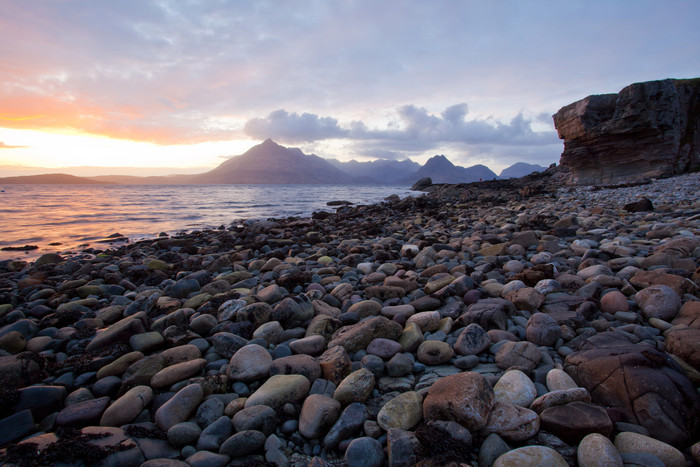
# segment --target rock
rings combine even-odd
[[[325,435],[341,414],[341,404],[336,400],[323,394],[311,394],[306,399],[303,404],[299,418],[299,430],[302,435],[310,439],[317,438]]]
[[[195,445],[198,439],[201,434],[202,430],[196,423],[190,422],[181,422],[170,427],[167,432],[167,438],[170,443],[176,447],[180,447],[188,445]]]
[[[345,461],[348,467],[381,467],[384,462],[384,451],[382,445],[375,439],[368,437],[360,437],[351,441],[345,452]]]
[[[395,355],[403,350],[401,344],[397,341],[381,338],[377,338],[372,341],[367,347],[367,353],[378,356],[383,359],[387,360],[392,358]]]
[[[386,338],[392,340],[398,340],[403,330],[401,325],[382,316],[371,317],[354,325],[344,327],[339,330],[328,344],[328,348],[338,345],[344,347],[347,352],[354,352],[361,349],[365,349],[369,343],[376,338]]]
[[[562,331],[556,320],[549,315],[544,313],[535,313],[528,319],[526,331],[527,340],[539,346],[552,346],[561,336]]]
[[[105,410],[110,402],[110,397],[102,397],[95,399],[91,399],[83,401],[67,406],[59,412],[55,422],[57,426],[82,427],[93,425],[97,425]]]
[[[537,346],[529,342],[518,342],[506,341],[500,348],[496,355],[496,363],[500,369],[516,368],[530,371],[535,368],[542,358],[541,354]]]
[[[207,361],[203,358],[199,358],[194,360],[178,363],[167,367],[161,370],[152,377],[149,385],[155,389],[168,387],[177,382],[193,376],[200,372],[200,370],[206,366]]]
[[[604,294],[601,299],[601,312],[613,314],[619,311],[625,312],[629,311],[629,305],[626,296],[617,290],[614,290]]]
[[[234,381],[250,382],[262,379],[269,375],[272,362],[272,358],[268,351],[262,346],[255,344],[248,344],[241,348],[231,357],[227,373],[230,379]]]
[[[321,369],[323,378],[337,385],[351,372],[352,365],[348,354],[344,347],[337,345],[339,346],[330,347],[319,357],[317,359]]]
[[[440,365],[446,363],[454,356],[454,352],[448,343],[440,341],[428,340],[420,344],[417,353],[417,359],[422,363],[428,365]]]
[[[309,391],[310,387],[310,383],[308,379],[301,375],[284,375],[278,374],[271,377],[256,390],[245,402],[245,408],[251,407],[257,405],[266,405],[276,410],[281,408],[288,403],[299,403],[305,398]]]
[[[99,423],[102,426],[110,426],[119,427],[133,421],[143,409],[149,405],[153,396],[153,392],[151,388],[147,386],[136,386],[128,391],[122,396],[111,404],[104,412]]]
[[[574,402],[591,402],[591,397],[589,392],[584,388],[573,388],[571,389],[550,391],[535,399],[530,406],[531,409],[538,413],[540,413],[550,407],[558,406],[568,404]]]
[[[201,451],[205,450],[212,451],[218,451],[223,441],[231,436],[233,429],[230,418],[226,416],[222,416],[204,428],[197,440],[196,446],[197,450]]]
[[[529,407],[537,396],[537,391],[534,384],[527,375],[518,370],[511,370],[505,372],[498,381],[493,388],[496,402],[505,402],[522,407]]]
[[[397,467],[411,467],[416,464],[417,456],[417,452],[421,444],[414,433],[396,428],[390,428],[387,433],[387,458],[389,465]]]
[[[579,467],[623,467],[623,462],[619,452],[608,438],[598,433],[593,433],[584,437],[578,445],[577,454],[577,458]]]
[[[697,84],[694,80],[666,80],[632,84],[617,94],[594,95],[564,107],[554,115],[554,122],[560,138],[565,140],[560,164],[570,171],[570,182],[574,184],[611,184],[672,175],[696,168],[700,163],[700,148],[695,141],[697,129],[692,127],[693,116],[698,113]]]
[[[474,431],[479,429],[486,425],[488,416],[495,403],[495,397],[493,389],[483,376],[473,372],[464,372],[444,377],[435,382],[430,388],[423,402],[423,417],[427,420],[435,420],[456,421],[469,430]]]
[[[343,407],[354,402],[364,402],[370,396],[375,384],[375,379],[373,373],[365,367],[351,373],[341,381],[334,393],[333,398],[340,402]]]
[[[311,383],[322,376],[322,372],[321,367],[317,360],[309,355],[300,354],[298,355],[292,355],[275,359],[269,368],[269,372],[270,376],[280,374],[296,374],[305,376]],[[348,369],[350,364],[348,360]]]
[[[539,309],[545,301],[545,296],[534,288],[530,287],[524,287],[519,289],[511,291],[505,294],[505,298],[513,303],[518,310],[525,310],[533,312]]]
[[[554,434],[572,445],[578,444],[586,435],[593,433],[598,433],[608,437],[612,432],[613,424],[606,412],[602,407],[581,402],[573,402],[568,404],[548,408],[540,413],[540,421],[543,429]]]
[[[626,211],[636,213],[638,212],[653,211],[654,207],[652,201],[645,197],[636,201],[625,204],[622,208]]]
[[[460,334],[454,346],[454,350],[457,354],[464,355],[477,355],[486,350],[492,343],[491,339],[484,329],[476,323],[472,323],[467,326]]]
[[[674,354],[695,368],[700,368],[700,328],[679,328],[673,327],[666,334],[665,347],[667,352]]]
[[[433,185],[432,179],[429,177],[424,177],[419,179],[411,186],[411,190],[416,191],[422,191],[429,187]]]
[[[478,460],[480,466],[492,467],[496,459],[510,450],[510,447],[495,433],[490,433],[485,439],[480,448]]]
[[[199,405],[204,396],[203,391],[201,386],[197,384],[191,384],[186,386],[179,391],[156,411],[154,417],[156,425],[163,431],[167,432],[169,428],[178,423],[186,421]]]
[[[322,354],[326,347],[326,339],[321,335],[312,335],[299,339],[293,341],[289,343],[289,348],[296,354],[305,354],[315,356]]]
[[[498,457],[493,464],[493,467],[538,467],[542,466],[553,467],[568,467],[568,463],[564,459],[559,453],[553,449],[545,446],[525,446],[507,452]]]
[[[507,330],[507,317],[515,312],[515,306],[509,301],[498,298],[490,298],[481,300],[469,306],[466,312],[458,318],[457,324],[467,325],[473,323],[479,324],[483,329],[488,330],[494,329]]]
[[[529,439],[536,435],[540,427],[540,420],[537,413],[527,408],[521,407],[505,402],[496,401],[488,416],[487,422],[481,429],[482,434],[496,433],[501,437],[507,440],[514,441],[521,441]]]
[[[547,374],[546,379],[546,384],[549,391],[555,391],[573,389],[578,387],[573,379],[565,372],[557,368],[555,368],[550,370]]]
[[[16,441],[35,430],[34,419],[30,410],[26,409],[4,418],[0,420],[0,446]]]
[[[676,292],[668,286],[662,285],[654,285],[645,288],[637,293],[635,297],[643,314],[647,319],[651,318],[655,318],[670,322],[679,312],[682,304],[680,298]]]
[[[245,430],[234,434],[223,442],[220,447],[219,454],[223,454],[232,458],[241,457],[251,454],[261,449],[265,443],[266,437],[262,432],[254,430]]]
[[[618,434],[615,438],[614,444],[618,451],[623,455],[626,453],[648,453],[657,456],[668,467],[684,467],[686,464],[685,458],[679,450],[670,445],[651,437],[636,433],[630,432],[623,432]]]
[[[605,332],[588,339],[579,352],[572,353],[566,357],[565,371],[581,386],[589,390],[595,403],[618,410],[625,421],[646,427],[662,441],[681,446],[697,436],[700,399],[692,383],[669,362],[665,354],[645,344],[632,344],[620,337],[619,333]]]
[[[389,429],[396,428],[403,430],[409,430],[419,423],[423,416],[422,409],[423,398],[415,391],[409,391],[398,395],[389,401],[382,407],[377,416],[377,422],[384,430],[389,431]]]
[[[238,432],[248,430],[256,430],[268,435],[272,434],[275,430],[278,420],[276,412],[272,408],[265,405],[255,405],[243,409],[239,411],[232,417],[231,421],[234,429]]]
[[[360,430],[367,419],[368,413],[366,406],[360,402],[355,402],[348,405],[342,412],[340,416],[329,430],[322,443],[329,448],[335,448],[342,440],[347,439],[352,435]]]

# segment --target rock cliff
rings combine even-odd
[[[570,171],[569,183],[582,185],[591,184],[612,184],[658,177],[666,177],[700,168],[700,78],[685,80],[670,79],[631,84],[616,94],[592,95],[562,108],[553,117],[559,137],[564,140],[564,150],[560,162],[561,166]]]

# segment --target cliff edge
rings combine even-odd
[[[564,149],[559,164],[570,172],[569,183],[579,185],[626,183],[651,178],[666,177],[694,170],[700,168],[700,78],[682,80],[670,79],[637,83],[627,86],[617,94],[592,95],[562,108],[553,117],[559,137],[564,140]]]

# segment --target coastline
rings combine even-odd
[[[369,205],[344,207],[324,215],[250,221],[227,229],[198,231],[119,245],[97,254],[45,255],[33,263],[0,261],[0,374],[5,384],[0,427],[6,435],[0,457],[13,466],[24,444],[97,446],[86,434],[105,434],[94,456],[109,464],[165,458],[194,461],[306,465],[315,457],[336,461],[361,452],[407,466],[418,461],[476,462],[483,465],[532,445],[552,462],[574,462],[587,435],[600,432],[614,450],[594,449],[593,457],[631,452],[624,439],[650,435],[661,443],[655,455],[665,461],[700,460],[697,438],[700,409],[698,356],[693,346],[699,336],[700,174],[694,173],[625,188],[565,187],[544,175],[528,182],[436,187],[428,194]],[[627,355],[640,370],[637,385],[652,384],[643,399],[623,385],[607,387],[589,366]],[[628,411],[635,404],[664,405],[663,413],[645,418],[644,410]],[[645,196],[653,209],[635,212],[624,206]],[[479,413],[462,413],[456,406],[475,406],[484,401]],[[479,393],[460,392],[467,377]],[[271,388],[281,376],[290,392]],[[610,371],[625,373],[624,362]],[[674,428],[656,430],[660,423]]]

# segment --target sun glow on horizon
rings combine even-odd
[[[179,169],[198,168],[213,168],[223,162],[224,158],[241,154],[260,141],[246,139],[223,141],[214,141],[184,145],[160,145],[154,143],[111,138],[106,136],[86,133],[72,129],[60,130],[25,130],[0,128],[0,140],[6,146],[0,150],[0,176],[12,176],[1,167],[56,169],[71,167],[128,167],[137,169],[132,175],[140,175],[138,169],[155,167]]]

